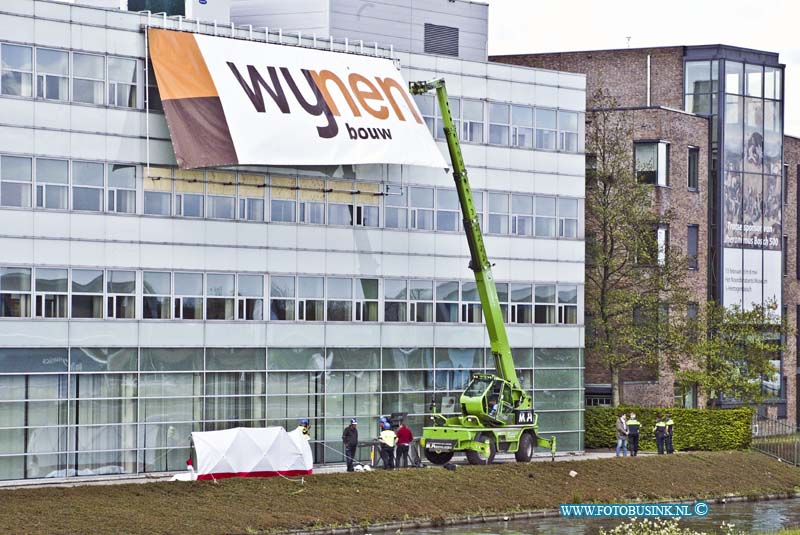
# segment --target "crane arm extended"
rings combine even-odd
[[[449,106],[447,93],[444,79],[440,78],[427,81],[410,83],[410,93],[415,94],[422,94],[435,90],[441,112],[443,128],[451,159],[454,179],[463,217],[463,222],[470,253],[470,268],[474,274],[490,341],[490,345],[498,375],[516,387],[520,388],[514,365],[497,291],[485,245],[458,138]]]

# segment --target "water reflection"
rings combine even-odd
[[[707,531],[718,530],[722,522],[735,524],[735,531],[751,534],[771,533],[780,529],[800,525],[800,499],[790,499],[759,502],[738,502],[724,505],[720,504],[709,504],[709,513],[705,518],[682,519],[679,525]],[[558,517],[551,517],[491,524],[486,524],[440,528],[428,528],[417,533],[449,535],[523,535],[542,534],[585,535],[598,533],[600,527],[612,528],[622,522],[617,519],[566,519]]]

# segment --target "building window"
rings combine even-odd
[[[537,108],[535,113],[536,123],[536,149],[549,150],[555,150],[557,137],[557,114],[555,110],[541,109]]]
[[[698,335],[698,303],[692,302],[687,303],[687,319],[688,337],[691,342],[696,342]]]
[[[410,228],[421,230],[434,230],[434,188],[409,187],[409,198],[411,210]]]
[[[103,208],[104,166],[102,163],[85,162],[74,161],[72,164],[72,206],[73,210],[101,212]]]
[[[296,179],[283,177],[271,177],[270,182],[270,189],[271,201],[270,208],[272,222],[295,222],[295,214],[297,198],[297,190]]]
[[[699,158],[700,150],[696,147],[689,147],[688,152],[688,181],[687,185],[689,190],[698,191],[699,163]]]
[[[664,266],[667,261],[667,256],[669,245],[669,227],[666,225],[660,225],[657,229],[657,258],[659,266]]]
[[[174,289],[175,293],[174,302],[174,312],[173,316],[175,319],[194,320],[203,320],[203,273],[174,273]]]
[[[557,321],[556,290],[556,286],[552,284],[541,285],[537,284],[535,287],[534,299],[535,297],[535,309],[534,322],[537,324],[555,324]],[[560,312],[560,307],[557,308]]]
[[[171,315],[171,273],[167,272],[159,272],[143,271],[143,319],[170,319]]]
[[[577,286],[564,286],[558,285],[558,324],[577,324]]]
[[[298,319],[301,321],[324,321],[324,277],[298,277]]]
[[[295,321],[295,278],[290,276],[270,276],[270,319],[280,321]]]
[[[437,198],[436,227],[438,231],[457,231],[459,227],[458,222],[460,213],[459,210],[459,204],[457,192],[454,190],[439,189],[436,194]]]
[[[262,175],[240,174],[238,190],[239,198],[239,219],[249,221],[265,221],[264,207],[265,177]]]
[[[325,224],[325,202],[326,194],[325,181],[322,179],[304,179],[299,182],[298,194],[299,196],[299,222],[304,223],[321,225]]]
[[[561,198],[558,203],[559,238],[576,238],[578,229],[578,199],[565,199]]]
[[[482,323],[482,311],[479,294],[477,290],[477,284],[474,282],[463,282],[461,286],[461,321],[464,323]]]
[[[137,61],[133,59],[129,59],[114,57],[108,57],[108,104],[111,106],[131,108],[135,108],[137,105],[136,85],[137,81]]]
[[[783,235],[783,241],[782,246],[783,244],[782,259],[782,273],[785,278],[788,274],[788,235]]]
[[[82,318],[103,319],[103,311],[104,272],[101,270],[72,269],[72,277],[71,318]]]
[[[415,322],[434,322],[433,305],[433,282],[428,280],[411,280],[409,283],[409,293],[410,321]]]
[[[0,156],[0,206],[30,208],[31,204],[32,159],[28,158],[8,156]]]
[[[73,59],[72,100],[76,102],[99,105],[104,105],[105,83],[105,60],[104,56],[80,53],[74,52]]]
[[[206,320],[226,320],[230,321],[235,319],[235,292],[234,290],[235,278],[234,274],[207,273],[206,278]]]
[[[459,285],[458,281],[436,281],[436,322],[441,323],[451,323],[458,322],[459,314]]]
[[[407,208],[408,200],[406,187],[393,186],[389,185],[387,189],[384,202],[385,206],[384,224],[385,228],[393,228],[404,229],[408,227],[407,218]]]
[[[144,181],[144,215],[154,215],[169,216],[172,212],[171,208],[173,187],[172,170],[168,168],[155,168],[151,167],[146,170],[146,175]]]
[[[526,106],[512,105],[511,111],[512,117],[512,146],[516,147],[533,149],[533,133],[534,109]]]
[[[36,206],[40,208],[66,210],[68,209],[69,162],[66,160],[55,160],[36,158]]]
[[[6,267],[0,269],[0,317],[30,317],[31,289],[31,268],[24,268]]]
[[[112,164],[108,164],[108,202],[107,209],[110,212],[123,213],[136,213],[136,165]]]
[[[687,228],[687,248],[688,268],[695,270],[699,267],[698,261],[699,227],[698,225],[689,225]]]
[[[60,269],[37,268],[35,271],[35,316],[41,318],[66,318],[68,315],[68,269]]]
[[[207,174],[208,204],[208,217],[214,219],[235,219],[236,197],[236,173],[221,171],[209,170]]]
[[[352,321],[352,279],[348,278],[328,277],[327,282],[327,321]]]
[[[203,218],[205,214],[204,207],[205,175],[203,171],[188,171],[176,168],[175,175],[175,215],[196,218]]]
[[[718,86],[718,61],[690,61],[685,63],[685,111],[701,115],[716,114],[716,94]]]
[[[511,209],[512,213],[511,222],[511,233],[515,235],[524,236],[532,236],[534,232],[534,220],[533,216],[534,210],[534,198],[528,195],[511,194]]]
[[[578,130],[579,126],[578,119],[578,113],[572,112],[559,111],[558,115],[559,139],[559,150],[570,152],[578,152]]]
[[[36,48],[37,95],[36,97],[51,100],[59,100],[64,101],[68,100],[69,78],[69,52],[42,48]]]
[[[352,226],[354,222],[354,214],[353,183],[339,180],[329,180],[327,189],[328,211],[328,225]]]
[[[552,197],[545,197],[537,196],[535,199],[535,233],[536,237],[543,237],[552,238],[556,236],[556,198]]]
[[[509,136],[510,112],[509,105],[490,102],[489,105],[489,144],[509,146]]]
[[[243,320],[263,320],[263,298],[264,292],[262,275],[238,275],[238,288],[237,292],[238,298],[238,319]]]
[[[33,78],[32,59],[32,48],[27,46],[12,45],[3,43],[0,46],[0,94],[27,97],[33,97],[32,82]]]
[[[462,113],[462,122],[463,126],[461,139],[466,142],[479,143],[484,143],[484,101],[464,99],[462,103],[463,108]]]
[[[395,279],[386,279],[384,282],[384,321],[389,322],[404,322],[408,321],[407,311],[408,285],[407,280]]]
[[[664,186],[669,185],[668,176],[668,144],[665,142],[635,142],[634,147],[635,169],[637,178],[640,183]]]
[[[509,195],[505,193],[493,193],[489,192],[489,224],[488,233],[495,234],[509,234]]]
[[[450,109],[451,117],[456,136],[460,130],[460,99],[451,97],[448,100],[448,105]],[[436,138],[444,140],[445,139],[444,130],[444,122],[442,117],[441,110],[436,106]]]
[[[134,271],[118,271],[109,271],[107,275],[107,317],[121,319],[134,319],[136,316],[135,310],[136,288],[136,280]]]
[[[788,163],[783,165],[782,184],[781,192],[782,194],[783,204],[786,205],[788,204],[788,181],[789,167]]]
[[[524,324],[531,324],[534,320],[534,311],[532,287],[530,284],[510,283],[509,288],[511,307],[511,323]]]
[[[365,322],[378,322],[379,300],[378,279],[355,279],[355,320]]]
[[[355,225],[365,227],[380,227],[380,207],[379,184],[373,183],[363,183],[359,185],[359,193],[355,195],[356,203],[356,218]]]
[[[163,111],[163,104],[160,97],[160,93],[157,84],[152,62],[149,62],[147,68],[148,72],[147,87],[147,93],[146,95],[148,107],[150,111]]]

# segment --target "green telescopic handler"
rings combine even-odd
[[[444,78],[410,83],[410,93],[417,95],[435,91],[441,113],[444,133],[450,153],[454,178],[470,253],[470,268],[474,274],[496,369],[496,374],[474,373],[460,398],[460,415],[447,417],[438,412],[434,402],[432,406],[432,425],[424,427],[420,444],[428,461],[438,465],[447,464],[457,452],[464,452],[469,464],[487,464],[492,462],[497,452],[514,453],[518,462],[530,462],[536,446],[548,449],[554,460],[556,448],[556,437],[544,438],[538,436],[538,415],[534,413],[532,398],[522,387],[516,374],[497,291],[478,218],[458,138],[449,106]]]

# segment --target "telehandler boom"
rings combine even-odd
[[[538,415],[534,413],[531,396],[522,388],[516,373],[495,283],[485,246],[458,138],[449,106],[444,78],[410,83],[410,93],[419,94],[435,91],[441,113],[443,128],[449,151],[470,254],[469,266],[474,275],[496,368],[496,374],[473,373],[469,383],[460,398],[460,415],[447,418],[437,412],[433,403],[433,425],[423,428],[421,445],[428,460],[435,464],[444,464],[450,461],[456,452],[464,452],[471,465],[491,463],[497,451],[514,453],[518,462],[529,462],[536,446],[549,449],[553,458],[556,450],[556,438],[545,439],[538,436]]]

